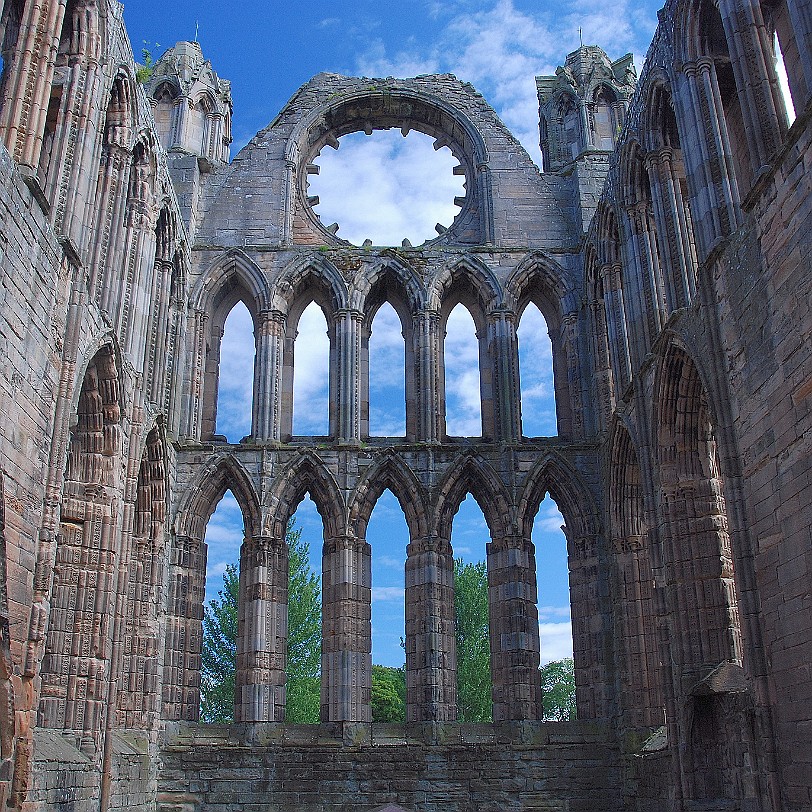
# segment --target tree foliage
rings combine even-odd
[[[301,538],[301,531],[290,523],[286,534],[289,556],[289,592],[286,720],[296,723],[315,723],[319,721],[320,698],[321,616],[320,585],[318,576],[311,570],[309,562],[309,544]],[[224,589],[218,592],[219,599],[211,600],[205,610],[203,621],[203,639],[201,681],[201,722],[224,723],[233,721],[234,708],[239,584],[238,567],[232,564],[227,566],[224,575]]]
[[[371,705],[373,722],[404,722],[406,717],[406,681],[404,668],[397,668],[378,665],[372,665]]]
[[[490,645],[487,570],[485,562],[466,564],[460,559],[454,559],[454,585],[456,628],[457,666],[458,719],[464,722],[492,721],[492,683],[490,667]]]
[[[301,529],[289,524],[286,536],[288,547],[289,563],[288,642],[286,696],[286,720],[295,723],[318,723],[320,715],[321,610],[320,584],[319,577],[311,570],[309,561],[310,553],[309,544],[301,538]]]
[[[576,719],[576,709],[574,663],[573,658],[565,658],[558,661],[552,661],[541,667],[541,681],[544,710],[544,721],[567,721]]]
[[[224,588],[218,591],[219,600],[213,598],[205,609],[203,621],[203,636],[201,678],[201,704],[200,715],[201,721],[212,723],[223,723],[233,721],[234,711],[236,648],[238,617],[239,576],[237,565],[229,564],[223,576]]]

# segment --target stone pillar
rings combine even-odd
[[[493,365],[493,380],[492,389],[494,405],[493,412],[494,440],[511,443],[521,438],[521,396],[519,382],[518,343],[516,333],[516,325],[515,314],[502,310],[488,313],[488,339],[489,355]]]
[[[493,722],[540,719],[542,714],[542,700],[539,668],[540,656],[535,559],[534,546],[529,539],[510,537],[489,542],[487,546],[491,665],[493,680]]]
[[[631,380],[631,366],[622,277],[622,266],[618,263],[602,266],[600,271],[603,287],[607,329],[613,374],[619,397]]]
[[[166,376],[166,357],[168,341],[169,300],[173,266],[172,259],[162,258],[155,261],[153,287],[151,324],[148,332],[146,373],[150,383],[150,401],[161,407],[165,401],[164,394],[167,383]]]
[[[448,539],[413,539],[407,548],[406,575],[406,645],[407,721],[411,722],[455,720],[457,715],[457,677],[455,631],[453,554]]]
[[[197,439],[208,438],[214,429],[213,420],[210,426],[206,425],[206,434],[201,429],[204,423],[203,418],[203,412],[206,354],[206,338],[208,315],[204,310],[196,310],[191,321],[191,334],[189,338],[189,355],[192,361],[186,372],[185,401],[185,413],[181,422],[181,436],[186,439]]]
[[[643,200],[630,207],[628,211],[632,237],[632,249],[630,255],[635,266],[636,275],[640,282],[640,310],[641,320],[647,330],[645,337],[645,344],[640,349],[643,355],[648,352],[661,329],[664,322],[665,297],[662,287],[655,233],[653,229],[648,203]]]
[[[191,99],[185,96],[180,96],[175,101],[175,122],[174,137],[172,140],[171,147],[188,151],[186,141],[186,134],[188,114],[191,103]],[[197,150],[190,150],[194,152]]]
[[[66,6],[64,2],[25,3],[17,41],[5,84],[4,103],[0,112],[0,135],[13,159],[33,172],[38,165],[48,107],[50,90],[53,80],[55,63]]]
[[[337,435],[340,442],[360,443],[361,435],[361,387],[360,382],[361,336],[364,317],[361,311],[347,309],[336,312],[334,327],[338,351],[338,420]]]
[[[606,718],[609,714],[608,692],[609,684],[605,651],[611,651],[608,607],[604,606],[600,600],[604,575],[598,556],[596,536],[591,534],[578,534],[565,525],[563,529],[567,540],[572,614],[573,650],[576,678],[576,692],[577,714],[579,719]]]
[[[235,722],[283,721],[285,712],[285,668],[287,655],[288,593],[288,552],[284,538],[257,537],[245,540],[241,548],[240,566],[239,616],[235,689]]]
[[[694,180],[693,193],[697,199],[696,210],[702,223],[703,256],[707,254],[718,239],[736,229],[740,219],[740,201],[723,108],[713,60],[704,57],[683,67],[686,96],[681,105],[688,131],[696,134],[697,143],[683,143],[683,153],[688,163],[687,170],[688,177]]]
[[[326,539],[323,550],[322,589],[322,654],[321,721],[326,722],[371,722],[371,547],[363,540],[348,536]]]
[[[258,440],[281,441],[281,420],[282,378],[286,315],[274,310],[260,312],[256,329],[256,357],[254,371],[254,383],[252,436]]]
[[[583,438],[586,422],[585,405],[581,388],[582,384],[582,377],[580,367],[580,328],[578,315],[575,311],[564,315],[561,328],[561,338],[564,344],[566,365],[565,371],[567,383],[566,390],[569,396],[569,426],[565,427],[561,418],[562,410],[557,409],[559,416],[559,434],[574,438]],[[560,387],[556,386],[557,392]]]
[[[591,350],[594,361],[595,377],[595,383],[599,423],[599,431],[602,433],[607,431],[615,404],[615,396],[612,369],[609,354],[605,301],[604,296],[590,301],[590,309],[592,333],[591,338]]]
[[[659,259],[662,264],[665,287],[667,314],[687,306],[691,300],[695,289],[695,266],[686,229],[686,212],[679,179],[673,163],[674,155],[669,147],[647,155],[646,163],[651,183],[655,222],[660,246]]]
[[[163,674],[163,718],[170,720],[195,721],[199,720],[203,603],[205,591],[206,547],[202,541],[188,537],[177,537],[172,544],[167,609],[165,647]]]
[[[427,443],[440,443],[445,431],[445,401],[440,366],[441,339],[439,328],[439,313],[424,309],[417,314],[417,329],[415,333],[417,365],[417,384],[418,402],[417,441]]]

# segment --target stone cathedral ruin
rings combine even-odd
[[[556,73],[537,79],[543,173],[472,86],[450,75],[371,79],[319,74],[229,163],[231,92],[195,43],[181,42],[164,54],[141,86],[116,0],[0,0],[0,369],[0,807],[19,810],[308,811],[807,812],[812,808],[812,58],[812,4],[807,0],[668,0],[639,80],[629,57],[612,62],[599,47],[580,47]],[[452,150],[466,185],[456,218],[421,246],[356,247],[319,220],[306,182],[316,155],[343,135],[385,128],[420,131]],[[370,549],[365,528],[384,489],[396,495],[410,530],[405,566],[407,722],[396,726],[370,723]],[[198,723],[207,521],[227,488],[244,513],[234,726]],[[286,523],[307,493],[324,520],[321,725],[284,724],[287,591]],[[468,493],[486,517],[494,723],[457,723],[451,521]],[[579,718],[572,722],[542,723],[533,521],[547,493],[565,516]],[[256,347],[252,431],[242,442],[230,443],[216,433],[220,344],[226,317],[238,301],[251,313]],[[397,311],[405,341],[405,438],[379,438],[369,433],[369,337],[372,318],[384,302]],[[292,388],[297,320],[312,301],[324,312],[330,336],[329,437],[293,435]],[[460,439],[446,433],[443,340],[448,313],[460,302],[472,313],[479,345],[482,435]],[[558,432],[554,438],[523,434],[516,329],[528,302],[542,311],[552,339]],[[797,117],[791,123],[775,70],[781,52]]]

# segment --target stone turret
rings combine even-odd
[[[605,182],[611,157],[622,128],[637,78],[631,53],[613,62],[599,46],[582,46],[567,56],[565,64],[557,68],[555,76],[536,77],[540,117],[540,143],[545,171],[569,176],[575,182],[583,233],[587,232]]]
[[[601,48],[594,46],[583,46],[567,56],[564,66],[558,67],[554,76],[536,77],[540,114],[540,143],[546,171],[558,171],[588,152],[612,152],[637,80],[632,53],[612,62]]]
[[[168,154],[170,170],[188,229],[194,233],[195,215],[201,187],[207,175],[221,165],[228,163],[231,138],[232,103],[230,82],[219,77],[208,60],[204,58],[199,43],[184,41],[167,50],[156,63],[145,89],[152,105],[157,134]]]

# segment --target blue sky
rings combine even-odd
[[[196,27],[203,52],[221,77],[231,80],[234,104],[232,157],[259,130],[268,125],[299,86],[321,71],[378,77],[450,71],[479,90],[539,164],[536,75],[550,75],[580,43],[601,45],[613,60],[631,51],[640,67],[655,28],[658,3],[623,0],[564,0],[555,4],[523,0],[402,0],[398,3],[356,2],[261,3],[250,0],[231,6],[206,1],[169,4],[153,0],[125,3],[125,18],[136,55],[145,44],[155,57],[179,40],[194,39]],[[379,133],[344,137],[337,153],[327,148],[320,157],[321,175],[311,177],[311,193],[320,196],[319,213],[324,223],[340,222],[339,235],[358,245],[368,237],[377,245],[399,244],[405,236],[415,245],[434,235],[434,223],[450,224],[455,212],[453,198],[461,193],[448,150],[434,151],[429,140],[419,134]],[[396,499],[386,491],[374,510],[367,534],[373,550],[373,655],[376,662],[399,666],[403,660],[398,641],[403,632],[403,566],[407,536],[405,521]],[[563,521],[551,500],[545,500],[536,519],[533,540],[536,545],[543,661],[571,655],[572,648]],[[371,423],[374,435],[403,434],[403,342],[395,312],[383,306],[374,321],[370,350]],[[228,319],[222,350],[223,367],[217,429],[236,441],[250,431],[250,393],[253,359],[252,326],[247,311],[238,306]],[[326,324],[315,307],[303,315],[296,347],[294,432],[326,434]],[[525,435],[549,435],[555,432],[549,344],[542,316],[529,307],[518,326]],[[478,435],[478,373],[470,317],[460,306],[450,316],[447,340],[447,408],[450,433]],[[243,523],[231,494],[222,500],[207,529],[208,557],[208,598],[216,595],[226,563],[237,561]],[[452,538],[455,554],[471,561],[483,560],[488,527],[470,496],[455,517]],[[321,520],[308,499],[295,514],[311,547],[312,569],[320,571]]]

